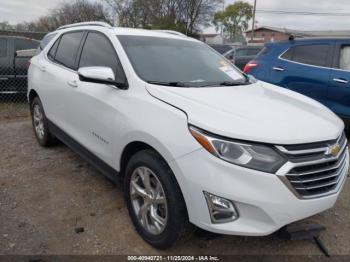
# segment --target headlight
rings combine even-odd
[[[191,133],[194,137],[208,152],[228,162],[248,168],[270,173],[275,173],[286,161],[286,159],[274,149],[270,146],[261,144],[241,142],[220,138],[192,126],[189,127]]]

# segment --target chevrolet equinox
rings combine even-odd
[[[343,121],[321,104],[300,94],[260,81],[242,73],[227,60],[205,44],[177,32],[120,28],[115,28],[103,23],[88,22],[64,26],[50,34],[52,38],[39,54],[31,59],[28,80],[28,95],[35,134],[40,146],[51,146],[56,139],[63,141],[110,179],[118,178],[123,182],[124,195],[132,222],[143,239],[157,248],[169,248],[192,224],[205,230],[222,234],[256,236],[268,235],[288,224],[321,212],[332,207],[336,201],[346,178],[349,164],[349,159]]]

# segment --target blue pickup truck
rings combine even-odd
[[[245,73],[250,74],[263,81],[267,82],[301,93],[314,99],[322,103],[329,108],[343,119],[348,127],[350,126],[350,38],[309,38],[307,39],[293,39],[289,41],[270,43],[266,44],[264,48],[255,59],[249,62],[244,69]]]

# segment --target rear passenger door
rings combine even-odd
[[[53,45],[50,49],[47,55],[47,59],[40,59],[38,63],[37,77],[40,79],[39,95],[42,96],[42,102],[44,103],[45,113],[49,119],[67,133],[70,134],[76,133],[77,123],[72,123],[70,118],[78,106],[73,100],[72,95],[77,86],[78,75],[77,74],[77,58],[85,32],[81,31],[74,31],[72,32],[64,33]]]
[[[331,71],[330,67],[331,61],[331,56],[333,49],[333,45],[328,43],[322,43],[318,44],[302,44],[291,47],[272,63],[271,68],[271,79],[274,84],[281,86],[308,96],[326,105],[327,105],[327,95],[330,75]]]
[[[346,122],[350,123],[350,41],[338,41],[335,46],[334,65],[334,69],[331,70],[330,85],[328,94],[329,104],[332,111],[344,118],[347,118]]]

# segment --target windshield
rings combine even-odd
[[[170,84],[174,86],[191,86],[195,87],[200,86],[210,86],[242,84],[246,82],[246,77],[221,56],[208,47],[206,44],[194,41],[156,37],[140,36],[120,35],[118,38],[127,54],[130,61],[136,72],[144,81],[155,84]]]

